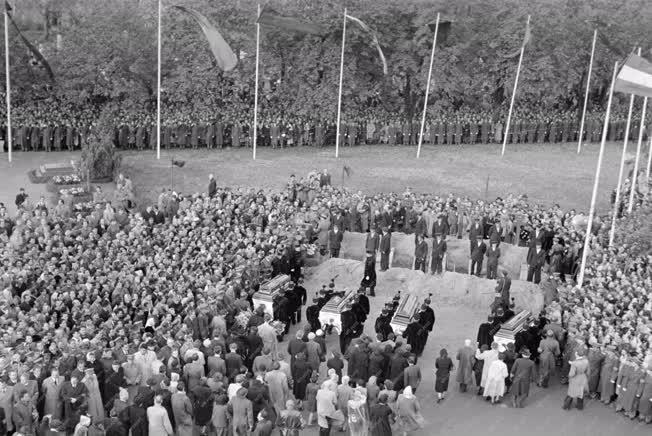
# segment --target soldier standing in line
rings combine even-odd
[[[544,142],[546,135],[547,131],[546,133],[547,120],[542,119],[544,118],[539,117],[537,125],[537,143],[541,144]]]
[[[215,126],[214,132],[215,142],[215,146],[220,149],[224,147],[224,123],[222,119],[216,121]]]
[[[402,122],[401,129],[401,144],[404,145],[410,145],[410,125],[409,121],[406,119]]]
[[[548,142],[552,143],[556,143],[557,141],[557,126],[558,120],[556,116],[551,120],[550,125],[550,131],[549,135]]]
[[[389,145],[394,146],[396,145],[396,130],[395,126],[394,121],[390,119],[388,123],[388,127],[387,128],[388,132],[388,136],[387,140]]]
[[[410,145],[414,145],[418,144],[418,140],[419,140],[418,136],[420,132],[420,124],[415,121],[411,121],[413,122],[409,123],[410,127]]]
[[[323,123],[320,119],[315,122],[315,145],[320,148],[324,146],[325,143],[324,138],[324,133],[325,131]]]
[[[240,147],[241,135],[241,126],[238,120],[234,119],[232,123],[231,132],[231,145],[233,148]]]
[[[479,134],[479,129],[477,120],[471,118],[469,128],[469,132],[470,144],[474,144],[477,142],[478,132]]]
[[[482,144],[487,144],[489,143],[490,131],[490,124],[487,118],[486,117],[482,119],[481,130],[481,138]]]
[[[199,137],[200,133],[199,131],[199,127],[197,124],[193,124],[191,128],[191,136],[190,140],[191,146],[193,149],[197,149],[199,145]]]
[[[142,150],[144,146],[145,140],[145,130],[143,126],[139,125],[136,131],[136,146],[138,150]]]
[[[215,145],[215,128],[213,123],[209,122],[205,125],[204,133],[205,132],[204,140],[208,149],[212,149]]]
[[[62,141],[62,127],[58,125],[57,125],[54,130],[54,145],[55,151],[61,151]]]
[[[460,145],[462,144],[463,130],[463,124],[459,117],[456,119],[455,126],[455,133],[454,137],[455,143],[456,145]]]
[[[494,141],[497,143],[502,143],[503,139],[503,125],[501,121],[497,121],[494,127]]]
[[[357,133],[357,124],[354,122],[350,122],[347,127],[348,131],[348,143],[349,147],[352,147],[356,145]]]
[[[41,139],[40,138],[40,129],[38,126],[34,126],[32,127],[31,128],[30,139],[31,145],[31,149],[34,151],[38,151]]]
[[[564,114],[563,118],[560,124],[561,124],[561,143],[565,143],[569,141],[569,135],[570,125],[567,119],[567,114]]]

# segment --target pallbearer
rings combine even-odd
[[[390,333],[393,333],[393,330],[390,324],[391,323],[392,315],[390,312],[391,303],[387,303],[385,307],[382,310],[381,315],[378,316],[375,322],[375,326],[374,326],[376,334],[380,336],[379,339],[381,341],[386,341]]]

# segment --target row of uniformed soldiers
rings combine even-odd
[[[197,148],[201,147],[214,148],[251,146],[253,130],[249,123],[216,122],[204,124],[161,126],[161,147]],[[336,125],[325,122],[294,122],[273,121],[259,125],[257,145],[278,148],[297,146],[321,146],[335,144]],[[473,121],[463,120],[438,120],[427,123],[424,130],[423,143],[453,145],[503,142],[505,130],[503,122],[493,122],[488,119]],[[360,122],[342,122],[340,130],[340,146],[351,146],[363,144],[417,145],[420,134],[420,123],[393,121],[386,122],[364,121]],[[70,150],[79,149],[90,131],[89,127],[63,126],[19,126],[12,129],[13,146],[15,150],[32,151]],[[553,119],[517,120],[510,125],[508,143],[552,143],[578,141],[579,123],[570,117],[557,117]],[[114,130],[114,144],[121,149],[136,149],[155,148],[157,143],[156,126],[119,125]],[[587,142],[600,142],[603,122],[597,117],[591,116],[586,119],[583,138]],[[609,124],[608,137],[610,141],[621,140],[625,137],[626,124],[624,120],[616,119]],[[638,136],[640,120],[633,120],[630,130],[630,139]],[[1,139],[6,139],[6,126],[0,132]]]

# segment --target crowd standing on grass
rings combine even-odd
[[[12,115],[12,141],[15,150],[34,151],[55,151],[80,149],[85,139],[97,126],[100,108],[82,106],[52,98],[15,108]],[[163,108],[161,131],[161,146],[165,148],[205,148],[252,147],[253,128],[251,112],[238,108],[197,112],[185,107],[172,106]],[[425,124],[422,142],[426,144],[442,145],[484,144],[502,143],[506,129],[505,122],[506,116],[503,112],[476,111],[463,108],[457,111],[430,113]],[[402,114],[387,113],[377,109],[364,112],[344,114],[340,129],[340,146],[352,146],[366,144],[417,145],[420,135],[420,119],[411,119]],[[303,146],[329,146],[335,144],[336,131],[336,119],[296,116],[265,111],[260,114],[257,132],[257,145],[262,147],[281,148]],[[577,112],[538,112],[525,109],[516,111],[508,135],[508,143],[561,143],[578,141],[580,122]],[[157,148],[156,114],[148,110],[126,110],[116,112],[113,129],[113,142],[118,148],[139,150]],[[582,138],[587,142],[600,142],[602,131],[603,111],[597,111],[587,114]],[[626,126],[626,114],[612,114],[608,136],[611,141],[624,139]],[[630,139],[638,138],[640,119],[634,117],[630,130]],[[0,128],[0,139],[6,143],[6,125]],[[650,133],[644,129],[644,140]]]
[[[24,189],[16,197],[17,212],[13,217],[0,205],[0,322],[3,332],[0,344],[0,426],[17,434],[131,435],[200,434],[270,435],[275,427],[287,435],[296,435],[307,426],[316,424],[321,436],[342,428],[354,435],[408,433],[426,425],[416,393],[423,392],[420,357],[435,320],[428,301],[402,335],[395,334],[387,322],[376,323],[374,334],[363,329],[370,308],[366,292],[375,285],[375,266],[371,260],[357,297],[347,308],[355,321],[340,350],[328,350],[324,336],[333,332],[313,317],[336,291],[333,283],[319,291],[305,312],[306,322],[301,324],[302,306],[314,292],[303,287],[302,267],[305,257],[319,252],[337,256],[342,231],[369,232],[367,251],[381,250],[381,269],[391,266],[383,263],[383,237],[391,246],[391,232],[415,233],[417,238],[468,237],[473,245],[488,239],[491,246],[513,242],[526,247],[571,288],[574,272],[554,271],[558,254],[582,239],[582,230],[571,226],[575,213],[528,204],[526,197],[508,197],[491,202],[406,192],[369,196],[332,187],[327,170],[298,178],[291,176],[286,189],[279,191],[219,187],[214,177],[209,178],[208,193],[186,195],[164,189],[156,203],[138,212],[128,198],[132,187],[121,178],[119,204],[99,203],[89,212],[75,213],[61,205],[51,209],[43,200],[34,204]],[[644,290],[649,284],[649,257],[602,258],[593,251],[591,276],[591,285],[554,297],[545,315],[504,352],[493,340],[497,320],[506,320],[512,311],[507,274],[500,277],[491,322],[480,327],[477,348],[469,341],[453,358],[443,349],[434,365],[438,400],[444,400],[453,369],[464,391],[476,383],[493,403],[500,401],[509,386],[522,406],[536,369],[544,386],[550,382],[550,374],[559,371],[569,379],[569,398],[583,398],[583,377],[595,376],[595,366],[585,365],[584,346],[572,346],[574,340],[627,347],[630,358],[604,359],[599,375],[600,393],[627,411],[649,422],[650,383],[627,374],[642,376],[649,363],[636,361],[649,355],[650,301]],[[253,305],[252,296],[261,283],[279,274],[289,274],[293,284],[278,297],[272,314]],[[300,324],[297,333],[283,345],[290,324]],[[610,298],[600,286],[608,280],[615,283]],[[399,303],[397,298],[385,305],[389,317]],[[604,296],[604,310],[594,310],[600,296]],[[602,229],[596,229],[595,248],[602,240]],[[556,370],[557,355],[564,353],[561,369]],[[641,209],[649,201],[640,197]],[[547,339],[538,341],[542,329]]]

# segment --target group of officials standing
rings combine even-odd
[[[165,148],[201,148],[248,147],[252,145],[253,127],[250,120],[227,118],[212,122],[196,123],[164,123],[161,127],[161,146]],[[426,122],[422,143],[442,145],[483,144],[503,142],[505,123],[488,113],[475,114],[467,111],[459,111],[432,117]],[[257,129],[257,145],[275,148],[302,146],[319,146],[334,145],[337,132],[335,121],[302,117],[263,118]],[[402,117],[364,117],[343,121],[340,127],[340,145],[347,146],[366,144],[416,145],[419,140],[421,126],[419,121]],[[30,151],[55,151],[80,149],[91,130],[91,126],[76,122],[69,122],[64,125],[18,125],[12,128],[13,147],[17,150]],[[575,113],[566,112],[550,115],[530,114],[515,118],[510,127],[508,143],[552,143],[574,141],[578,139],[579,123]],[[113,143],[120,149],[136,149],[155,148],[157,144],[157,134],[156,125],[141,117],[138,122],[124,123],[114,126]],[[584,137],[587,142],[599,142],[602,125],[600,114],[589,113],[585,121]],[[609,140],[618,140],[624,137],[626,125],[625,121],[616,117],[609,127]],[[0,141],[6,142],[6,126],[0,126]],[[634,119],[630,135],[638,133],[638,121]]]

